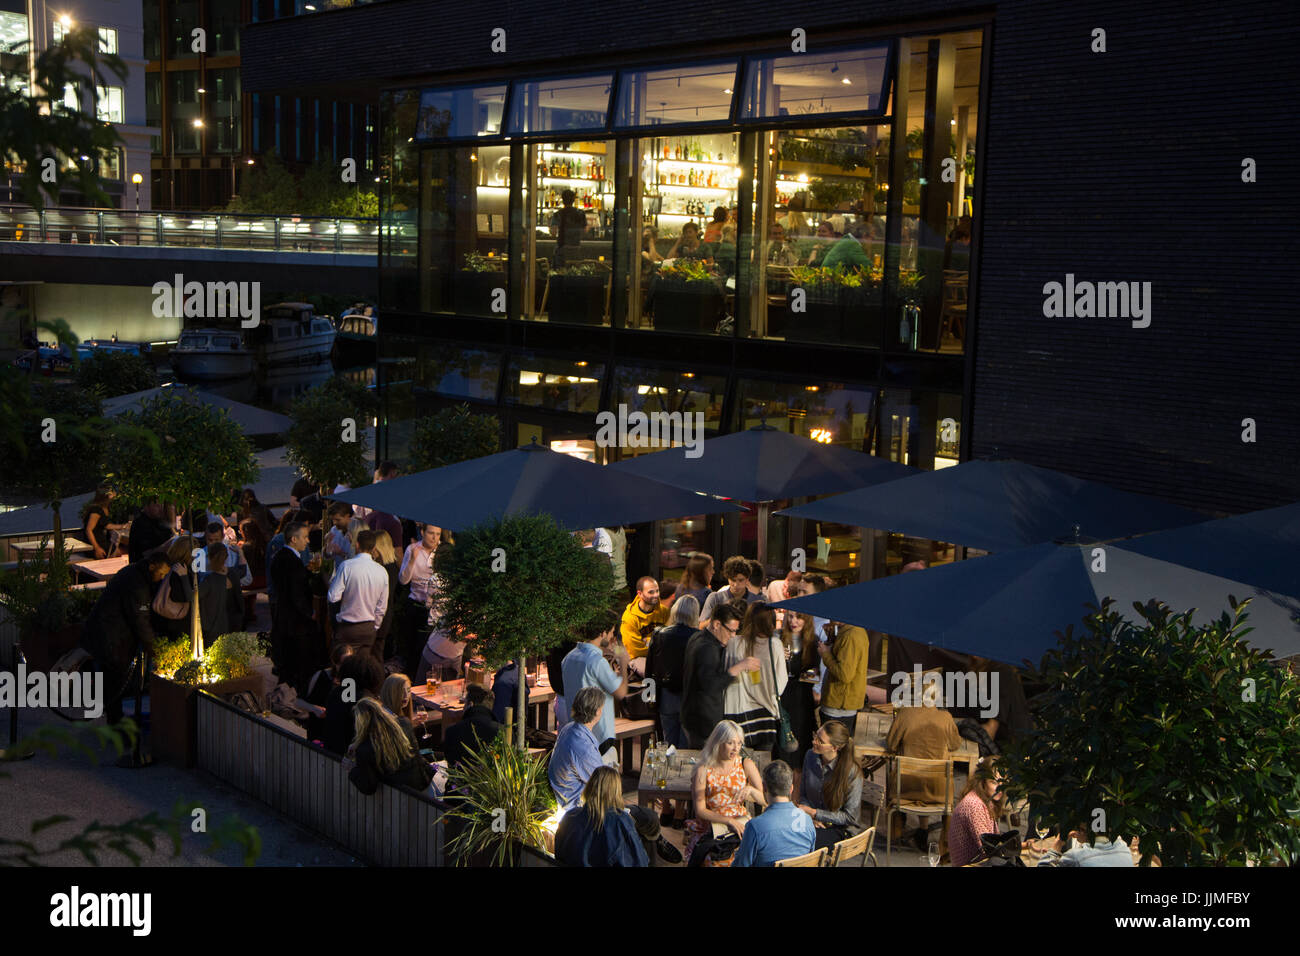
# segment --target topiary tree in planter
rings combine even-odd
[[[500,424],[493,415],[474,414],[466,403],[452,408],[444,409],[434,415],[423,418],[416,422],[410,452],[414,469],[418,471],[437,468],[497,453],[500,449]]]
[[[251,443],[227,411],[177,394],[161,394],[145,402],[136,410],[125,412],[118,419],[133,430],[108,446],[108,474],[121,497],[138,505],[155,498],[187,507],[193,520],[194,509],[214,511],[228,505],[232,489],[250,486],[259,474]],[[192,602],[191,620],[194,657],[203,657],[203,643],[197,601]]]
[[[473,646],[493,668],[517,659],[521,676],[516,707],[517,745],[523,749],[527,688],[524,676],[526,658],[544,656],[551,648],[564,641],[606,607],[612,583],[608,562],[593,551],[584,550],[578,540],[547,515],[511,516],[459,533],[455,548],[439,550],[434,566],[442,581],[440,626],[452,632],[473,635]]]
[[[1164,865],[1241,865],[1248,861],[1293,863],[1300,859],[1300,767],[1295,758],[1295,741],[1300,738],[1300,682],[1269,655],[1245,645],[1245,603],[1231,601],[1233,609],[1208,626],[1193,625],[1190,612],[1176,614],[1163,605],[1137,606],[1144,624],[1132,624],[1106,605],[1084,620],[1084,633],[1076,637],[1069,628],[1033,678],[1046,684],[1034,731],[1014,740],[1002,757],[1009,798],[1027,798],[1037,815],[1062,826],[1088,825],[1089,832],[1138,837],[1144,861],[1157,854]]]

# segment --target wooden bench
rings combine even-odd
[[[640,741],[640,754],[643,759],[648,740],[654,735],[656,723],[653,719],[632,720],[625,718],[615,718],[615,737],[622,749],[622,767],[624,772],[639,772],[639,763],[634,765],[632,758],[634,743]]]

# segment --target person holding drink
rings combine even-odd
[[[695,817],[686,821],[686,854],[690,866],[702,866],[707,857],[719,862],[724,858],[729,862],[728,847],[733,852],[739,846],[750,817],[745,802],[766,806],[761,778],[754,760],[742,756],[743,734],[739,725],[732,721],[724,720],[717,724],[706,742],[692,780]]]
[[[737,639],[726,647],[726,661],[729,666],[737,664],[747,658],[755,658],[759,665],[756,669],[745,672],[728,686],[724,694],[724,715],[739,725],[743,733],[745,746],[756,751],[772,751],[776,745],[779,722],[779,699],[787,687],[788,678],[784,644],[775,636],[776,620],[775,610],[760,601],[749,606]]]

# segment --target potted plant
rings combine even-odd
[[[0,604],[4,605],[18,630],[19,642],[29,666],[32,670],[48,671],[62,655],[78,646],[83,625],[99,596],[99,591],[69,589],[70,575],[66,553],[53,549],[48,555],[20,561],[14,569],[0,572]],[[45,547],[49,539],[42,539],[41,546]]]
[[[878,347],[882,344],[884,321],[883,296],[883,273],[870,271],[858,268],[841,276],[840,302],[842,321],[843,342]]]
[[[1110,609],[1110,602],[1084,620],[1084,634],[1067,631],[1030,679],[1047,685],[1037,701],[1035,729],[1012,740],[1001,758],[1005,791],[1012,800],[1027,799],[1035,814],[1055,824],[1086,827],[1090,843],[1098,835],[1137,837],[1144,862],[1157,855],[1163,866],[1201,866],[1295,864],[1300,858],[1300,767],[1295,758],[1295,742],[1300,735],[1300,681],[1269,654],[1245,644],[1246,604],[1230,598],[1231,610],[1209,625],[1193,625],[1191,612],[1177,613],[1162,605],[1136,606],[1144,623],[1134,624]]]
[[[788,301],[794,303],[798,294],[795,290],[802,290],[803,313],[791,308],[791,321],[785,337],[790,341],[837,342],[842,340],[843,326],[840,298],[842,275],[837,269],[811,266],[798,266],[791,269]]]
[[[156,644],[152,659],[154,672],[150,680],[151,736],[154,755],[162,759],[170,759],[186,767],[194,767],[197,745],[197,693],[200,688],[214,694],[231,695],[242,692],[261,693],[265,676],[255,668],[268,651],[256,633],[232,632],[216,639],[199,658],[194,655],[191,639],[186,635]]]
[[[505,261],[494,256],[484,256],[475,252],[465,253],[465,264],[456,274],[454,282],[453,299],[457,312],[469,315],[502,315],[501,311],[493,308],[496,289],[506,289]]]
[[[655,329],[711,333],[715,331],[723,310],[724,297],[714,277],[701,260],[677,260],[673,264],[659,268],[653,291]]]
[[[549,321],[591,325],[602,325],[604,320],[606,291],[610,274],[610,270],[601,263],[582,262],[552,270],[550,274],[548,298]]]
[[[448,843],[448,852],[460,866],[513,866],[519,863],[522,846],[545,854],[547,850],[547,825],[555,813],[556,801],[547,779],[547,754],[532,755],[509,742],[503,731],[492,741],[469,754],[448,776],[447,800],[453,807],[446,815],[446,823],[455,834]]]

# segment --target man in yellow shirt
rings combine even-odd
[[[650,637],[656,629],[669,621],[669,609],[660,604],[658,580],[648,576],[638,579],[636,596],[623,612],[620,631],[622,642],[632,660],[643,659],[648,651]]]

